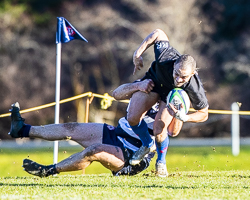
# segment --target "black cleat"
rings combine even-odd
[[[22,118],[19,111],[20,111],[20,107],[18,102],[15,103],[11,105],[12,108],[10,109],[11,115],[11,128],[9,134],[10,135],[12,136],[10,137],[16,138],[20,138],[21,136],[19,132],[22,128],[24,125],[24,118]]]
[[[54,174],[58,174],[58,172],[56,170],[55,165],[51,165],[47,166],[39,164],[33,161],[28,159],[24,159],[22,168],[23,167],[25,171],[32,175],[38,176],[42,178],[43,177],[47,177]]]
[[[127,175],[132,176],[137,174],[143,171],[149,167],[152,157],[153,158],[155,154],[154,152],[151,152],[145,156],[140,162],[139,164],[135,165],[128,165],[124,167],[120,170],[116,172],[113,172],[113,175],[116,176]]]

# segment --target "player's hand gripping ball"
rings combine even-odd
[[[183,89],[179,88],[174,88],[176,89],[171,90],[168,95],[166,100],[167,104],[165,105],[169,106],[169,102],[170,103],[175,107],[177,111],[174,116],[176,118],[184,122],[186,122],[189,118],[189,116],[187,114],[189,110],[190,106],[190,100],[187,94]]]

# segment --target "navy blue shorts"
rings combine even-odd
[[[124,147],[122,142],[117,138],[116,129],[116,127],[106,124],[104,124],[103,129],[103,138],[102,143],[105,144],[111,145],[113,146],[117,146],[121,148],[123,152],[125,164],[126,165],[131,157],[132,157],[133,153],[133,151]]]

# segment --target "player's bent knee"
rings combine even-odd
[[[165,123],[161,120],[158,120],[157,123],[154,124],[154,129],[153,127],[154,135],[158,135],[162,133],[165,127]]]
[[[100,149],[100,144],[94,144],[88,147],[84,150],[81,152],[85,154],[85,157],[90,157],[97,153],[101,152],[102,151],[104,150],[101,148]]]
[[[130,125],[131,126],[135,126],[139,124],[140,120],[140,118],[135,116],[132,116],[128,114],[127,116],[127,120]]]

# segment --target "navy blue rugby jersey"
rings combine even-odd
[[[142,144],[140,139],[139,136],[134,133],[127,120],[125,117],[123,117],[118,121],[118,125],[115,130],[116,130],[116,134],[118,139],[122,142],[124,147],[129,149],[135,152],[136,151],[137,151]],[[145,117],[143,118],[144,120],[147,124],[149,131],[151,134],[152,139],[154,139],[153,132],[153,125],[155,116],[159,109],[158,106],[160,104],[156,103],[147,113]]]

